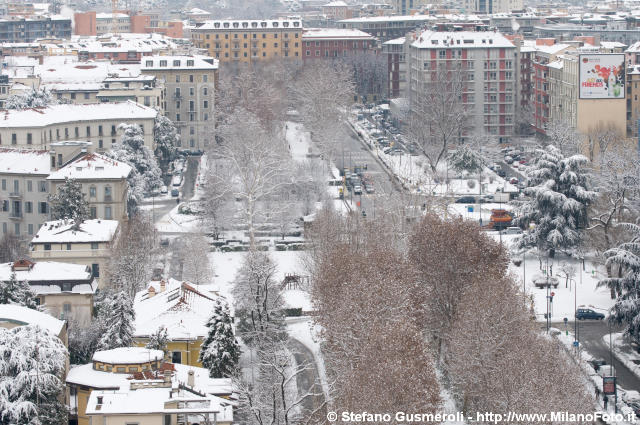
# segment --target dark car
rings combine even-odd
[[[632,408],[634,412],[636,417],[640,418],[640,402],[636,401],[634,401],[628,403],[629,407],[631,407]]]
[[[605,314],[599,313],[591,309],[578,309],[576,313],[576,318],[579,320],[602,320],[605,318]]]
[[[607,363],[605,360],[601,359],[591,359],[593,360],[589,360],[588,362],[593,368],[596,372],[599,370],[600,366],[606,365]]]
[[[497,175],[500,177],[506,177],[506,173],[505,171],[500,169],[500,170],[497,171]]]
[[[475,197],[469,196],[466,196],[459,198],[454,202],[457,203],[475,203],[476,201]]]

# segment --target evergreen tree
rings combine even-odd
[[[607,287],[611,290],[612,296],[616,296],[616,301],[610,312],[609,320],[614,323],[625,325],[625,333],[635,338],[640,337],[640,226],[629,223],[621,223],[620,226],[633,233],[631,240],[605,252],[607,270],[612,274],[617,276],[601,280],[598,285],[602,287]]]
[[[529,197],[516,211],[518,217],[517,223],[521,225],[527,225],[531,222],[536,222],[533,230],[523,236],[518,242],[518,247],[523,248],[535,246],[542,250],[548,251],[552,257],[557,249],[570,251],[576,248],[581,239],[580,229],[587,225],[587,206],[596,198],[596,193],[588,189],[585,167],[588,161],[583,155],[576,155],[565,157],[557,147],[550,145],[544,149],[538,151],[538,158],[533,168],[529,173],[532,186],[527,188],[525,192]]]
[[[58,220],[73,220],[77,229],[81,225],[89,216],[88,207],[88,203],[85,198],[85,195],[82,191],[82,186],[73,179],[65,179],[64,184],[58,188],[58,193],[50,197],[52,218]]]
[[[120,143],[115,145],[108,154],[112,158],[128,164],[134,168],[128,179],[129,189],[128,209],[130,214],[135,212],[145,193],[151,192],[161,187],[163,182],[161,178],[162,174],[155,157],[152,151],[144,145],[144,135],[142,129],[137,124],[121,124],[119,128],[124,131]]]
[[[154,128],[156,148],[156,155],[164,161],[171,161],[176,158],[177,150],[177,145],[180,139],[180,135],[178,134],[175,126],[171,120],[165,116],[159,114],[155,121]]]
[[[12,95],[8,97],[5,103],[6,109],[24,109],[40,107],[45,107],[57,103],[51,94],[52,93],[45,88],[43,89],[31,89],[22,94]]]
[[[157,329],[155,333],[150,336],[149,341],[146,345],[145,348],[151,349],[160,350],[167,354],[168,332],[166,327],[162,326]]]
[[[28,325],[13,328],[9,330],[0,328],[0,424],[58,425],[67,424],[67,411],[61,400],[64,393],[64,379],[67,351],[60,339],[38,326]]]
[[[113,295],[107,302],[103,303],[98,319],[103,323],[105,330],[97,346],[97,350],[107,350],[120,347],[127,347],[132,345],[133,337],[135,314],[132,300],[125,292],[121,291]]]
[[[479,173],[481,171],[485,164],[484,158],[479,153],[476,149],[467,144],[460,147],[450,154],[448,158],[449,163],[453,169],[459,172],[466,171],[471,174]]]
[[[207,323],[208,333],[200,349],[199,361],[209,370],[210,377],[217,378],[230,377],[233,373],[237,365],[240,355],[240,348],[234,335],[231,318],[228,305],[223,299],[218,298],[215,303],[212,315]]]
[[[37,309],[37,305],[35,301],[35,294],[31,289],[27,281],[18,281],[15,272],[11,272],[9,281],[0,281],[0,304],[17,304],[32,309]]]

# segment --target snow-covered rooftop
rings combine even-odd
[[[170,278],[166,283],[163,291],[160,282],[151,282],[148,289],[137,292],[134,303],[136,315],[134,337],[147,337],[156,331],[161,325],[166,328],[170,339],[192,339],[205,336],[208,331],[205,325],[211,314],[217,294],[211,292],[202,285],[195,285]],[[155,295],[149,296],[149,288],[153,288]]]
[[[308,29],[304,29],[302,37],[304,39],[331,39],[338,38],[342,39],[373,40],[373,36],[357,29],[322,28],[310,28]]]
[[[405,43],[406,39],[405,37],[399,37],[385,42],[382,44],[395,45],[402,45]]]
[[[53,105],[42,108],[34,108],[22,110],[7,110],[0,113],[0,128],[17,128],[24,127],[31,128],[71,122],[79,122],[111,120],[154,119],[158,112],[153,108],[144,106],[130,100],[125,102],[119,103],[77,104],[63,104]]]
[[[344,1],[340,0],[335,0],[337,1],[332,1],[322,6],[325,7],[348,7],[348,6]]]
[[[466,31],[450,32],[426,30],[422,32],[412,44],[412,47],[421,48],[513,48],[514,44],[500,33],[493,32],[471,31]]]
[[[144,348],[142,347],[120,347],[110,350],[96,351],[91,359],[95,362],[99,362],[111,364],[136,364],[147,363],[164,359],[164,355],[163,351]]]
[[[48,314],[21,306],[9,304],[0,304],[0,323],[7,322],[11,324],[24,325],[36,325],[47,330],[52,334],[58,336],[65,325],[64,321],[59,320]]]
[[[26,261],[26,263],[30,263],[30,267],[16,267],[15,273],[17,281],[27,281],[31,283],[39,282],[80,281],[92,281],[92,274],[88,266],[84,265],[68,263],[43,261],[41,262],[32,262]],[[2,263],[0,266],[0,281],[8,281],[12,273],[14,273],[13,267],[15,263]]]
[[[4,148],[0,150],[0,173],[11,174],[22,174],[45,175],[49,174],[50,170],[50,157],[48,151],[40,150],[28,150]]]
[[[340,23],[364,23],[387,22],[415,21],[433,21],[439,19],[435,17],[428,15],[417,15],[403,15],[383,16],[367,17],[351,18],[338,21]]]
[[[75,231],[73,222],[61,220],[45,222],[30,243],[77,243],[100,242],[109,242],[114,238],[119,224],[117,220],[108,220],[94,219],[92,220],[87,220],[80,224],[79,229]]]
[[[79,180],[112,179],[123,179],[128,177],[132,170],[131,166],[123,162],[118,161],[96,153],[89,153],[70,163],[49,175],[48,180],[64,180],[68,178]]]
[[[303,29],[302,21],[298,19],[287,20],[281,19],[271,19],[267,20],[208,20],[201,25],[196,27],[196,29],[217,30],[246,30],[254,28],[255,29],[279,29],[283,28],[296,29],[294,28]]]
[[[75,366],[71,368],[67,376],[67,382],[73,384],[86,386],[92,388],[109,389],[129,388],[131,375],[124,373],[116,373],[97,370],[93,369],[93,363],[89,363],[84,365]],[[225,378],[210,378],[208,369],[180,364],[171,364],[175,370],[175,379],[186,384],[189,371],[193,369],[194,373],[195,390],[204,393],[218,395],[227,395],[232,394],[232,384],[231,379]]]

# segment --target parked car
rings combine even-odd
[[[476,201],[475,197],[471,196],[464,196],[457,199],[456,199],[455,203],[475,203]]]
[[[179,190],[175,188],[173,190],[172,188],[171,195],[173,197],[178,197],[179,195]]]
[[[519,181],[516,177],[512,177],[509,181],[510,184],[517,185]]]
[[[362,187],[359,185],[355,185],[353,189],[353,193],[357,195],[361,195],[362,193]]]
[[[504,157],[504,161],[508,164],[512,164],[514,161],[512,157],[507,155],[507,156]]]
[[[167,186],[163,185],[160,190],[161,195],[162,194],[166,194],[168,193],[168,189]]]
[[[605,365],[608,363],[603,359],[593,359],[588,361],[588,363],[593,367],[594,371],[596,371],[597,372],[601,366]]]
[[[534,284],[537,288],[541,288],[552,287],[557,288],[559,284],[559,281],[557,277],[552,276],[548,276],[538,275],[539,276],[535,276],[533,280]]]
[[[508,235],[512,234],[514,235],[518,235],[523,233],[522,229],[518,227],[512,226],[513,227],[508,227],[505,229],[503,233]]]
[[[604,314],[595,311],[591,309],[582,308],[578,308],[576,314],[576,318],[579,320],[604,320],[605,316]]]
[[[375,192],[374,184],[368,183],[364,186],[366,193],[371,194]]]
[[[496,171],[498,176],[503,178],[506,177],[506,172],[504,170],[500,169]]]

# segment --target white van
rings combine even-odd
[[[173,187],[177,187],[181,186],[182,182],[182,176],[180,175],[175,175],[172,179],[172,185]]]

